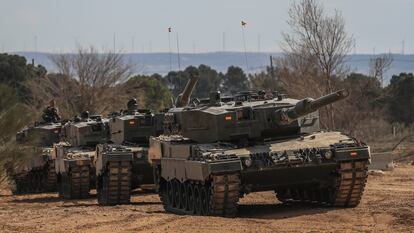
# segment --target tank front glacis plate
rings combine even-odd
[[[66,167],[79,166],[88,166],[92,164],[92,163],[91,159],[87,158],[80,158],[76,159],[65,159],[64,162]]]
[[[128,162],[132,162],[134,158],[134,154],[131,148],[127,147],[127,146],[111,144],[101,144],[97,146],[96,167],[96,175],[101,175],[101,174],[105,169],[107,164],[112,161],[115,162],[121,162],[123,161]]]
[[[93,162],[95,155],[95,151],[93,148],[89,148],[71,147],[68,143],[60,142],[62,143],[55,144],[54,148],[56,157],[55,161],[55,165],[56,173],[63,173],[67,172],[70,167],[75,166],[93,166],[92,160]]]
[[[369,159],[369,152],[366,145],[359,145],[350,137],[339,132],[318,132],[308,136],[280,141],[268,142],[251,147],[232,149],[228,149],[223,153],[230,154],[234,154],[241,158],[243,163],[244,168],[252,168],[260,170],[271,167],[278,166],[284,166],[329,163],[333,163],[340,161],[362,159]],[[353,157],[348,155],[355,152],[359,153]]]

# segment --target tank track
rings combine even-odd
[[[331,203],[335,206],[342,207],[354,207],[359,204],[364,190],[368,175],[367,161],[354,161],[352,162],[348,162],[340,163],[340,171],[339,169],[340,178],[337,179],[335,194],[334,198]]]
[[[65,174],[64,173],[61,177],[59,191],[59,196],[68,199],[81,199],[89,197],[90,187],[90,165],[85,165],[83,166],[74,166],[70,168],[69,173]]]
[[[131,193],[131,163],[128,161],[110,161],[107,170],[101,175],[97,179],[97,185],[98,205],[109,205],[126,204],[130,203]]]
[[[56,191],[56,182],[57,180],[53,162],[49,162],[42,168],[33,169],[27,172],[22,173],[18,174],[9,175],[10,177],[9,181],[12,193],[13,195],[24,194],[36,193],[49,192]]]
[[[238,173],[232,173],[230,174],[219,174],[211,175],[210,179],[206,182],[192,181],[187,181],[183,183],[177,180],[167,181],[163,179],[160,180],[160,190],[159,195],[165,210],[176,214],[197,215],[205,215],[233,217],[237,214],[237,203],[239,199],[240,179]]]
[[[331,187],[327,187],[319,188],[321,187],[291,188],[276,191],[276,196],[279,201],[284,202],[307,202],[338,207],[356,207],[360,202],[366,183],[368,174],[367,161],[350,161],[346,162],[342,162],[338,164],[338,175],[334,183]]]
[[[46,170],[47,170],[46,185],[45,190],[49,192],[55,192],[57,189],[57,177],[55,169],[55,163],[53,162],[49,162],[47,167]]]

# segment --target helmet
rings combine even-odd
[[[136,110],[138,108],[137,101],[135,98],[132,98],[128,101],[127,106],[128,110],[131,111]]]

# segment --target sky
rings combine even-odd
[[[28,51],[47,52],[71,52],[78,46],[93,46],[101,50],[115,49],[124,52],[169,52],[175,52],[179,49],[182,53],[226,51],[244,51],[244,43],[248,52],[280,52],[281,33],[289,30],[287,23],[288,16],[287,12],[292,1],[282,0],[155,0],[148,1],[134,0],[0,0],[0,52]],[[414,0],[321,0],[330,15],[335,9],[341,11],[346,23],[346,29],[354,38],[356,43],[353,53],[400,53],[404,50],[405,54],[414,53],[414,20],[412,16],[414,9]],[[244,30],[244,41],[240,20],[247,22],[247,26]],[[172,27],[172,32],[168,34],[168,27]]]

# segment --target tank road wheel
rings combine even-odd
[[[191,182],[187,182],[186,185],[187,190],[187,194],[188,210],[190,214],[195,214],[195,199],[194,186]]]
[[[182,208],[184,211],[188,211],[188,191],[186,183],[181,183],[180,187],[181,195],[181,202],[180,200]]]
[[[153,175],[154,183],[156,188],[156,192],[160,192],[160,187],[161,189],[160,185],[161,181],[160,168],[158,165],[154,165],[156,166],[153,166]]]
[[[201,205],[202,215],[210,215],[210,195],[209,191],[210,191],[209,187],[206,187],[206,185],[202,185],[200,189]]]
[[[15,195],[27,193],[28,183],[28,179],[27,174],[18,174],[16,175],[11,175],[11,177],[9,181],[9,185],[13,195]]]
[[[40,171],[38,170],[31,170],[31,171],[27,173],[23,176],[20,178],[25,179],[25,187],[21,190],[23,191],[22,194],[27,193],[37,193],[42,191],[42,175]]]
[[[171,180],[167,182],[167,207],[172,208],[173,208],[175,204],[174,203],[174,193],[175,195],[174,185],[172,180]]]
[[[56,191],[57,187],[57,176],[55,170],[55,166],[54,162],[49,162],[46,167],[46,178],[45,191],[52,192]]]
[[[161,177],[159,177],[159,191],[158,189],[159,197],[160,199],[165,210],[167,208],[168,204],[168,199],[167,186],[167,182]]]
[[[90,187],[90,166],[75,166],[70,168],[69,172],[65,174],[62,174],[61,185],[61,189],[64,199],[80,199],[89,197]]]
[[[9,177],[8,182],[9,187],[13,195],[17,195],[21,191],[17,180],[17,177]]]
[[[239,199],[239,194],[240,180],[238,172],[237,173],[229,174],[212,175],[212,181],[210,189],[210,208],[209,208],[211,215],[216,215],[228,217],[234,217],[237,212],[237,203]]]
[[[289,196],[288,189],[278,189],[280,190],[275,190],[277,200],[283,203],[285,203],[289,201]]]
[[[214,215],[232,217],[237,213],[237,204],[239,197],[239,188],[240,184],[239,173],[229,174],[212,175],[210,179],[203,183],[192,181],[187,181],[183,183],[177,180],[165,181],[160,183],[161,192],[160,193],[160,197],[166,210],[178,214],[205,215]]]
[[[130,202],[131,192],[131,165],[129,161],[112,161],[108,163],[107,169],[102,175],[98,177],[97,182],[98,201],[99,205],[106,205],[127,204]]]
[[[182,194],[181,189],[181,184],[178,180],[174,180],[173,182],[174,190],[174,207],[178,209],[181,209],[182,206],[181,205]]]
[[[34,193],[36,178],[37,178],[36,175],[37,175],[35,171],[30,171],[27,175],[26,177],[27,181],[27,186],[25,194],[26,193]]]
[[[199,185],[195,184],[193,184],[194,186],[194,211],[196,215],[202,215],[202,207],[201,194]]]
[[[43,170],[45,169],[40,169],[36,171],[37,175],[37,178],[35,183],[34,192],[38,193],[46,191],[45,190],[45,188],[47,180],[47,173]]]
[[[343,162],[339,164],[339,175],[336,182],[336,188],[332,195],[331,204],[338,207],[353,207],[357,206],[360,202],[365,186],[367,179],[367,161],[352,161],[350,162]]]
[[[108,176],[104,175],[99,175],[97,178],[97,194],[98,204],[102,205],[106,205],[106,203],[105,203],[108,199],[108,185],[109,181],[108,180]]]
[[[26,177],[27,181],[27,187],[25,189],[25,193],[33,193],[34,187],[34,183],[36,178],[35,177],[36,173],[34,171],[30,171],[27,175]]]
[[[64,198],[64,189],[62,179],[63,179],[61,174],[57,175],[57,187],[58,195],[60,198]]]

